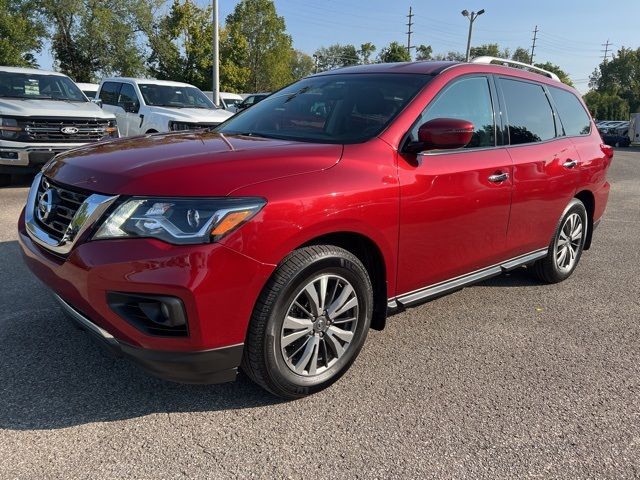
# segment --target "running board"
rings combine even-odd
[[[547,256],[548,250],[545,248],[508,260],[504,262],[445,281],[411,292],[389,299],[387,308],[388,314],[392,314],[402,310],[407,307],[441,296],[448,292],[462,288],[488,278],[496,276],[521,266],[538,260]]]

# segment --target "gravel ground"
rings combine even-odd
[[[182,386],[150,378],[126,362],[107,357],[85,335],[67,324],[49,292],[23,266],[16,241],[15,222],[28,191],[24,186],[0,189],[0,477],[4,479],[88,478],[426,478],[640,478],[640,280],[640,151],[621,149],[610,172],[612,191],[606,216],[572,279],[552,287],[532,281],[522,270],[465,289],[390,318],[385,332],[371,332],[363,351],[350,371],[333,387],[310,398],[292,402],[279,402],[241,375],[236,383],[214,386]]]

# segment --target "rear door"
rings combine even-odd
[[[505,109],[503,113],[506,119],[509,146],[508,150],[513,162],[513,195],[507,242],[509,256],[513,257],[548,247],[562,213],[574,194],[579,182],[580,159],[572,142],[564,135],[561,124],[552,107],[552,100],[545,85],[515,77],[497,77],[497,83]]]
[[[483,75],[473,75],[455,79],[445,87],[425,109],[415,123],[410,133],[413,140],[417,140],[417,130],[424,122],[437,118],[453,118],[467,120],[475,125],[475,133],[467,147],[455,150],[431,150],[418,155],[401,154],[399,161],[399,177],[401,185],[400,226],[397,290],[400,295],[492,265],[504,259],[512,186],[511,178],[512,172],[511,160],[505,148],[497,143],[494,107],[496,97],[491,78]]]

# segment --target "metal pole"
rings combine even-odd
[[[219,86],[219,35],[218,12],[218,0],[213,0],[213,52],[212,91],[213,101],[216,106],[220,105]]]
[[[470,23],[469,24],[468,39],[467,43],[466,56],[466,62],[469,62],[470,58],[470,49],[472,33],[472,29],[474,18],[475,20],[474,12],[471,12],[469,19]]]

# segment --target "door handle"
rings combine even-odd
[[[499,183],[504,181],[508,179],[510,174],[506,173],[500,173],[498,174],[490,175],[488,178],[489,181],[495,183]]]
[[[577,162],[574,160],[569,159],[562,164],[562,166],[566,168],[571,169],[577,166]]]

